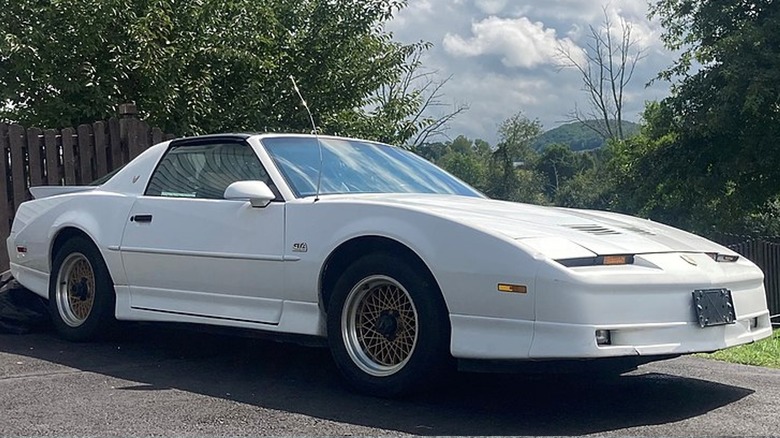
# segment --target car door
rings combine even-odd
[[[144,194],[136,200],[128,217],[120,249],[127,276],[131,309],[183,316],[205,317],[210,319],[277,324],[281,315],[283,294],[284,204],[280,199],[262,208],[253,208],[248,201],[222,199],[224,190],[230,183],[241,180],[263,180],[270,184],[268,175],[251,147],[243,141],[173,142],[152,175]]]

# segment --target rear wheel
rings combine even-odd
[[[111,328],[114,322],[115,293],[108,270],[98,249],[91,241],[82,237],[74,237],[65,242],[58,251],[53,261],[49,287],[49,309],[55,327],[61,336],[71,341],[84,341],[96,339],[105,336]]]
[[[421,389],[436,382],[451,363],[448,351],[450,330],[447,312],[438,288],[424,275],[412,267],[388,254],[371,254],[360,259],[347,268],[336,283],[328,308],[328,339],[336,364],[350,386],[363,393],[387,397],[401,395]]]

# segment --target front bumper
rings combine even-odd
[[[709,352],[762,339],[771,335],[772,330],[768,310],[757,313],[740,315],[736,323],[732,324],[702,328],[694,321],[667,323],[624,324],[572,324],[539,322],[535,324],[534,340],[529,353],[529,358],[540,359],[563,358],[594,358],[628,356],[676,355],[703,352]],[[595,336],[596,330],[610,330],[610,345],[598,345]],[[752,327],[751,319],[756,325]]]
[[[533,321],[468,315],[451,315],[453,334],[451,350],[455,358],[509,360],[587,359],[639,356],[669,356],[701,352],[709,352],[762,339],[771,335],[772,330],[761,271],[750,262],[743,259],[733,263],[717,263],[705,254],[686,254],[695,264],[683,261],[677,253],[638,255],[636,265],[591,267],[568,269],[551,262],[539,269],[534,290],[535,317]],[[725,288],[731,290],[736,318],[733,324],[699,327],[692,294],[696,289]],[[609,345],[598,345],[596,338],[596,330],[610,330]],[[531,338],[530,342],[519,342]]]

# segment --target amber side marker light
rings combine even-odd
[[[633,257],[622,255],[616,256],[603,256],[603,265],[621,265],[633,263]],[[632,258],[629,263],[629,257]]]
[[[502,283],[497,284],[497,290],[501,292],[516,293],[527,293],[527,287],[523,285],[508,284]]]
[[[634,255],[609,255],[605,256],[589,257],[582,258],[560,259],[555,261],[567,267],[601,266],[610,265],[608,266],[634,264]]]

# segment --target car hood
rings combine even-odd
[[[540,238],[566,239],[598,255],[676,252],[724,252],[723,247],[698,236],[661,224],[647,220],[610,212],[542,206],[471,197],[435,195],[366,195],[371,201],[420,211],[486,231],[493,234],[498,234],[514,239],[536,241]]]

